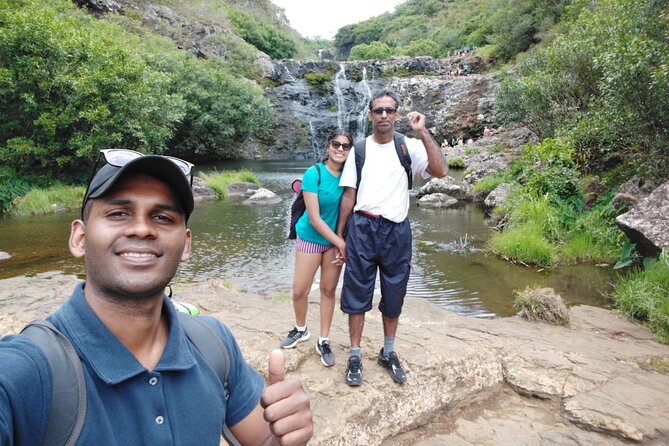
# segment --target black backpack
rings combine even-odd
[[[41,446],[72,446],[76,444],[84,424],[87,408],[86,387],[83,369],[79,358],[71,342],[52,324],[46,320],[36,320],[27,325],[21,332],[39,346],[47,358],[52,374],[52,396],[49,414]],[[230,368],[230,358],[227,348],[212,328],[195,316],[179,312],[178,315],[180,323],[188,338],[216,373],[222,383],[226,400],[228,397],[228,379]],[[225,424],[222,432],[228,443],[234,446],[239,444]]]
[[[297,236],[295,227],[297,222],[304,213],[306,209],[303,194],[301,187],[302,181],[300,178],[293,181],[291,186],[296,195],[291,206],[290,213],[290,219],[287,239],[295,240]],[[320,173],[320,167],[318,163],[314,165],[318,174],[318,185],[319,187],[321,178]]]
[[[406,147],[404,135],[398,132],[394,132],[394,143],[398,157],[407,174],[408,182],[408,189],[411,190],[413,186],[413,177],[411,169],[411,158]],[[357,174],[356,188],[358,188],[360,183],[362,168],[365,162],[366,148],[366,138],[354,142],[355,154],[355,159]]]

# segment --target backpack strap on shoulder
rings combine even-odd
[[[398,157],[401,163],[404,168],[407,175],[408,183],[408,188],[410,191],[413,187],[413,176],[411,166],[412,161],[406,145],[404,135],[398,132],[394,132],[394,143]]]
[[[52,324],[46,320],[36,320],[27,325],[20,333],[38,345],[47,358],[52,374],[52,392],[49,414],[41,446],[72,446],[76,444],[83,427],[87,408],[86,387],[82,365],[79,357],[70,341]]]
[[[229,394],[228,384],[228,380],[230,369],[230,359],[228,349],[213,329],[200,319],[191,315],[179,312],[178,315],[180,323],[186,335],[216,373],[223,386],[226,400]]]
[[[228,350],[226,346],[213,329],[199,318],[188,314],[179,312],[178,315],[180,323],[187,337],[202,355],[215,372],[223,386],[226,401],[229,395],[229,388],[228,379],[230,371],[230,358]],[[239,446],[240,444],[229,429],[224,423],[222,430],[222,435],[228,444],[234,446]]]
[[[363,138],[354,142],[355,160],[356,169],[357,175],[356,184],[356,188],[358,190],[361,179],[361,174],[363,166],[365,161],[366,149],[366,138]]]

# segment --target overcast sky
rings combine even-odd
[[[338,29],[348,24],[356,23],[387,12],[393,11],[396,6],[406,0],[270,0],[275,4],[284,9],[291,27],[297,30],[302,36],[313,38],[318,36],[328,39],[333,39]]]

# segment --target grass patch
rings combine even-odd
[[[650,368],[655,371],[659,373],[668,374],[669,376],[669,357],[664,357],[657,356],[650,358],[649,363]]]
[[[549,267],[555,264],[557,259],[556,248],[549,243],[541,234],[541,228],[535,224],[524,224],[509,229],[501,233],[493,235],[490,241],[490,248],[497,254],[508,260],[525,265],[531,264],[545,267]]]
[[[550,288],[527,288],[526,290],[516,293],[516,298],[514,302],[514,307],[518,309],[528,320],[533,321],[539,320],[558,325],[567,325],[570,319],[569,312],[560,295]]]
[[[86,188],[79,186],[70,186],[58,184],[46,189],[32,189],[25,195],[14,200],[8,214],[19,216],[26,215],[42,215],[51,214],[57,211],[65,210],[78,209],[81,205]]]
[[[255,184],[259,186],[261,185],[255,174],[254,175],[251,171],[244,169],[236,171],[230,171],[207,173],[200,173],[199,175],[203,178],[207,185],[215,191],[219,199],[226,199],[226,191],[228,186],[235,183],[246,182]]]
[[[631,271],[627,276],[620,279],[614,288],[614,300],[617,306],[630,318],[646,323],[652,331],[656,334],[658,341],[669,344],[669,251],[664,250],[658,258],[648,262],[646,268],[642,270],[638,269]]]
[[[449,168],[460,169],[464,169],[465,167],[465,163],[463,158],[461,157],[452,157],[454,158],[449,158],[448,163]]]

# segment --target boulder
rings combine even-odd
[[[659,255],[662,249],[669,249],[669,181],[653,191],[650,195],[642,200],[628,212],[620,215],[616,218],[616,222],[620,228],[636,246],[637,251],[644,257],[653,257]]]
[[[254,194],[243,202],[245,204],[257,205],[274,204],[278,203],[282,201],[281,197],[277,196],[274,192],[264,188],[259,188]]]
[[[456,205],[458,202],[458,200],[446,194],[442,193],[434,193],[432,194],[426,195],[420,198],[417,203],[418,206],[426,208],[435,208],[450,207]]]
[[[8,253],[1,251],[0,252],[0,260],[6,260],[11,258],[11,255]]]
[[[508,183],[502,183],[486,196],[484,203],[486,207],[491,209],[501,205],[507,200],[508,196],[512,189],[512,185]]]
[[[450,176],[447,176],[443,178],[434,178],[421,187],[417,195],[418,197],[422,197],[426,195],[434,194],[438,193],[442,194],[446,194],[458,200],[472,201],[474,196],[473,190],[471,186]]]
[[[508,162],[504,158],[496,157],[483,162],[477,165],[471,167],[471,172],[466,175],[463,180],[469,184],[474,184],[479,181],[484,177],[501,171],[507,168]]]
[[[216,192],[206,184],[206,182],[201,177],[194,176],[193,178],[192,189],[195,202],[196,201],[200,201],[215,200],[218,198]]]
[[[232,200],[243,199],[247,199],[253,196],[260,188],[259,186],[253,183],[247,182],[242,182],[238,183],[234,183],[227,186],[226,191],[226,195],[227,199]]]
[[[656,189],[657,185],[650,181],[642,177],[635,175],[629,180],[622,184],[612,202],[614,208],[627,210],[639,203],[644,198],[651,194]]]

